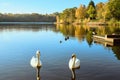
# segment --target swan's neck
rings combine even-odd
[[[40,55],[38,53],[37,57],[38,61],[37,65],[39,68],[40,64]]]
[[[72,58],[73,60],[72,68],[75,68],[75,62],[76,58],[74,57]]]

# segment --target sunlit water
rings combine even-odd
[[[111,47],[109,48],[102,46],[104,45],[97,44],[93,42],[92,45],[88,45],[88,44],[85,38],[81,40],[71,35],[67,41],[65,41],[65,37],[62,32],[61,33],[58,29],[57,30],[55,25],[43,25],[37,24],[39,25],[1,25],[0,28],[0,80],[36,80],[36,69],[31,67],[30,62],[32,56],[35,56],[36,51],[40,49],[41,54],[40,58],[43,64],[41,69],[40,70],[40,79],[43,80],[71,80],[71,72],[68,67],[68,63],[70,58],[71,58],[72,53],[75,53],[79,59],[80,59],[81,63],[80,69],[76,70],[76,80],[120,80],[120,62],[114,52],[113,52]],[[62,43],[59,42],[62,41]]]

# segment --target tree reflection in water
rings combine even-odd
[[[89,31],[86,36],[86,40],[89,46],[91,46],[93,41],[92,34],[92,33],[93,32]]]
[[[92,34],[93,30],[98,34],[96,35],[105,36],[107,34],[114,34],[112,33],[116,34],[120,34],[120,26],[108,26],[104,25],[106,26],[102,25],[103,26],[95,25],[88,26],[86,25],[63,25],[61,24],[56,26],[57,30],[58,30],[65,36],[70,35],[68,36],[75,37],[81,42],[85,37],[86,39],[86,40],[89,46],[91,47],[93,41]],[[120,50],[120,46],[118,46],[112,45],[114,46],[109,46],[110,47],[112,47],[112,51],[116,54],[116,56],[120,61],[120,52],[119,54]],[[108,47],[108,46],[107,46],[103,45],[106,47]],[[104,43],[103,41],[102,43]],[[101,44],[100,42],[99,44]]]
[[[114,46],[113,45],[112,50],[119,61],[120,59],[120,46]]]

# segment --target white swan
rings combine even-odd
[[[69,69],[76,69],[80,67],[80,61],[77,57],[76,59],[76,55],[74,54],[72,54],[72,57],[69,61]]]
[[[71,70],[72,76],[72,80],[75,80],[76,76],[75,71],[75,69],[79,69],[80,67],[80,60],[76,58],[76,55],[74,54],[72,54],[72,57],[69,61],[69,69]]]
[[[36,57],[33,56],[31,60],[30,61],[31,66],[35,68],[37,67],[41,67],[42,66],[42,62],[40,60],[40,53],[39,49],[36,53]]]

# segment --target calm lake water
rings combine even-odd
[[[87,32],[83,27],[77,26],[79,27],[69,26],[59,26],[47,24],[26,24],[21,25],[21,24],[17,25],[13,24],[10,25],[8,24],[4,25],[0,25],[0,80],[36,80],[36,69],[31,67],[30,62],[32,56],[35,56],[37,50],[40,50],[41,54],[40,59],[41,57],[42,64],[43,64],[40,70],[40,80],[72,80],[71,77],[71,72],[69,69],[68,64],[69,60],[71,57],[72,53],[75,53],[80,60],[80,69],[75,70],[76,76],[76,80],[120,80],[120,46],[110,46],[108,47],[103,44],[105,43],[97,43],[92,40],[91,39],[86,33]],[[64,40],[66,36],[70,36],[68,40]],[[59,42],[62,41],[61,43]]]

